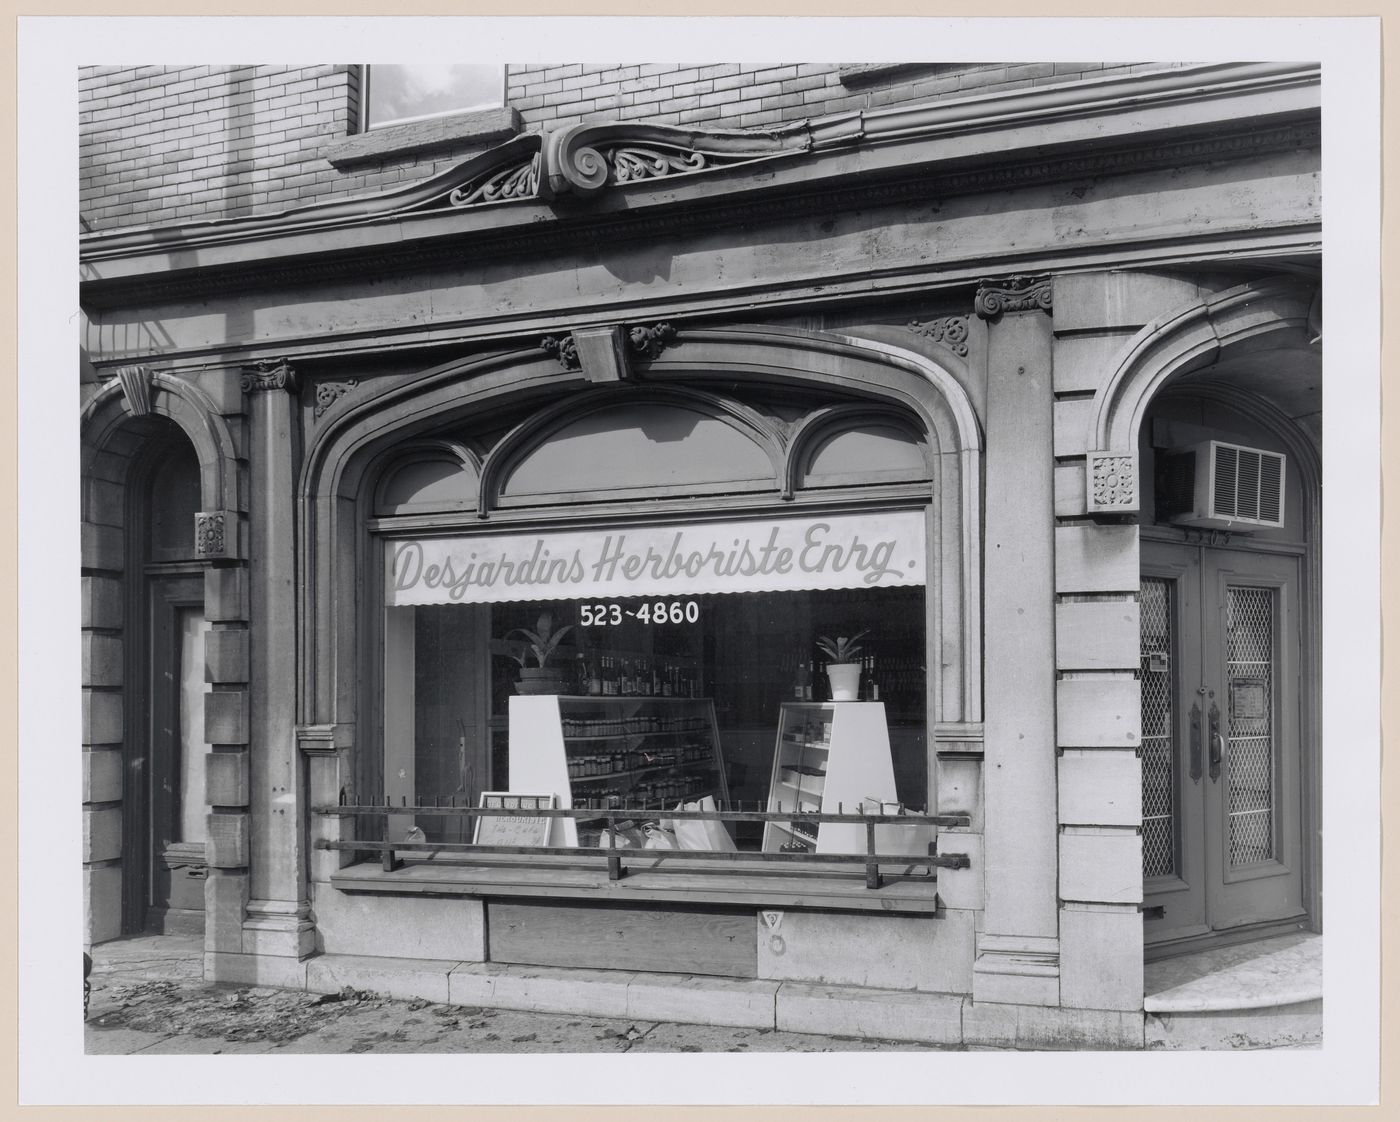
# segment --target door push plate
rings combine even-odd
[[[1190,712],[1190,777],[1193,782],[1199,782],[1202,775],[1203,759],[1201,717],[1201,709],[1199,703],[1194,703]]]

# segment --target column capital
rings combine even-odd
[[[1005,312],[1029,311],[1039,309],[1050,313],[1052,306],[1052,288],[1050,275],[1015,275],[1005,278],[980,280],[974,303],[974,310],[979,317],[988,320],[998,319]]]
[[[270,360],[263,360],[251,366],[244,366],[242,372],[242,389],[244,393],[259,391],[284,390],[289,393],[296,394],[298,390],[298,377],[294,369],[285,358]]]

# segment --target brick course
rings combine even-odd
[[[468,138],[417,158],[369,159],[335,168],[322,156],[322,149],[356,131],[360,73],[355,65],[323,64],[308,66],[88,66],[80,69],[80,191],[82,216],[93,230],[272,213],[308,203],[385,190],[444,171],[484,146]],[[831,63],[576,64],[560,62],[507,67],[507,99],[530,132],[612,119],[726,128],[769,128],[831,113],[1140,71],[1162,64],[1002,63],[929,66],[843,83],[843,66]]]

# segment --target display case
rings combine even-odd
[[[512,696],[509,701],[510,783],[511,791],[558,795],[561,808],[635,808],[654,812],[711,794],[721,809],[728,809],[728,793],[713,704],[706,698],[618,696],[544,696]],[[555,819],[547,845],[579,845],[579,820]],[[583,820],[585,845],[588,840],[587,820]]]
[[[859,853],[866,850],[865,828],[859,823],[816,823],[802,814],[857,813],[863,802],[898,805],[884,704],[877,702],[793,703],[782,704],[770,782],[768,808],[769,812],[794,812],[791,820],[766,822],[762,846],[765,851]],[[905,832],[901,827],[881,827],[881,832]]]

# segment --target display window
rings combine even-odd
[[[752,810],[855,810],[864,798],[921,811],[928,805],[925,511],[883,511],[542,532],[383,540],[384,792],[391,805],[477,805],[485,791],[545,796],[563,808],[634,811],[638,828],[685,804]],[[862,743],[848,795],[823,808],[831,719],[820,720],[836,697],[863,704],[883,727],[885,744]],[[714,847],[806,849],[807,831],[780,835],[762,822],[732,821]],[[391,838],[420,830],[427,841],[471,842],[472,825],[461,819],[403,815],[388,824]],[[782,727],[798,711],[815,713],[809,760],[786,759]],[[552,844],[600,845],[601,824],[584,817],[557,827]],[[834,681],[830,669],[839,650],[850,680]]]
[[[930,720],[956,686],[929,652],[943,649],[933,630],[957,600],[930,582],[930,570],[963,561],[947,554],[940,460],[921,422],[896,405],[756,384],[738,398],[706,386],[673,384],[644,389],[590,389],[541,406],[513,406],[414,437],[386,453],[366,490],[368,618],[360,635],[379,681],[367,701],[378,746],[360,757],[359,787],[391,810],[383,822],[386,841],[477,845],[479,815],[413,813],[413,808],[479,808],[488,797],[575,813],[550,820],[548,848],[620,844],[615,830],[626,821],[624,845],[830,853],[845,825],[799,817],[865,813],[868,806],[923,812],[931,807]],[[689,839],[677,808],[732,815]]]

